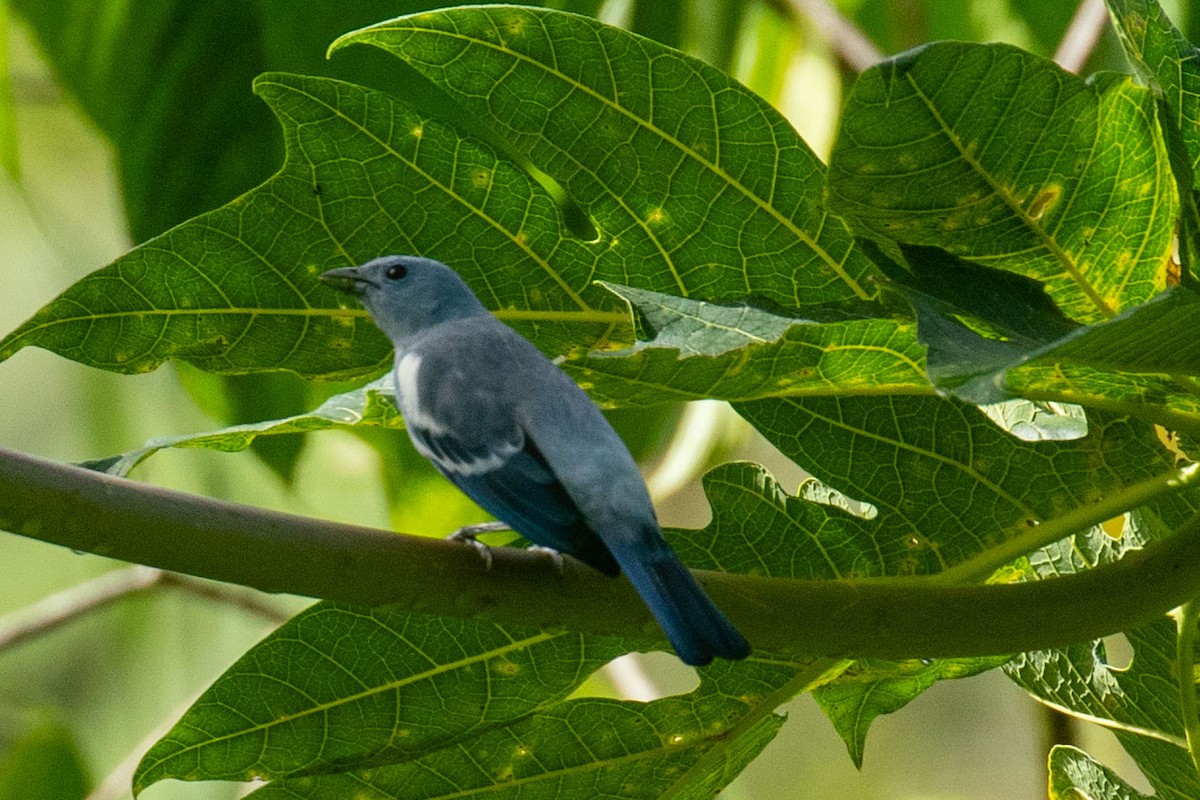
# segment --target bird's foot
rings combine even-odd
[[[444,537],[448,540],[466,543],[472,546],[484,561],[486,570],[491,570],[493,560],[490,546],[481,542],[476,538],[481,534],[512,529],[502,521],[480,523],[464,526]]]
[[[565,564],[563,555],[558,551],[551,548],[534,544],[532,544],[526,549],[548,555],[551,559],[558,573],[562,576]]]

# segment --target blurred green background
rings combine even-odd
[[[0,6],[8,59],[0,67],[0,331],[12,330],[68,285],[152,235],[230,199],[269,176],[280,163],[281,145],[275,123],[250,90],[251,78],[268,68],[332,75],[405,92],[405,99],[446,116],[423,82],[368,48],[325,63],[324,46],[341,32],[438,2],[234,0],[204,4],[102,0],[12,0]],[[127,798],[127,775],[138,757],[194,696],[273,625],[273,615],[171,589],[138,595],[23,644],[0,649],[0,798]],[[938,685],[902,712],[875,724],[862,771],[855,770],[841,742],[807,695],[788,705],[790,720],[777,740],[722,796],[732,798],[1001,798],[1045,796],[1044,762],[1049,736],[1067,736],[1141,787],[1147,786],[1104,731],[1060,723],[996,672],[969,680]],[[0,446],[68,462],[125,452],[154,437],[291,414],[344,387],[306,385],[287,376],[224,381],[181,367],[130,378],[89,369],[29,348],[0,366]],[[165,452],[138,468],[135,478],[270,508],[436,535],[481,516],[415,456],[402,437],[331,432],[301,440],[277,439],[250,453]],[[853,74],[837,57],[826,35],[797,11],[806,0],[645,0],[548,3],[598,15],[698,55],[735,75],[779,107],[822,157],[832,145],[839,105]],[[749,458],[766,463],[787,486],[796,487],[800,473],[720,407],[614,417],[650,473],[666,525],[702,526],[708,513],[695,476],[713,458]],[[1051,56],[1077,7],[1073,0],[845,0],[839,8],[889,54],[934,38],[1005,41]],[[0,533],[0,616],[122,565]],[[149,789],[149,798],[227,798],[244,793],[244,787],[166,784]],[[658,685],[687,687],[687,674],[673,658],[643,658],[642,667]],[[1124,68],[1110,33],[1103,34],[1086,69]],[[1197,22],[1187,2],[1163,3],[1184,30]],[[296,598],[267,598],[284,615],[304,606]]]

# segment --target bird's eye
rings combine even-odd
[[[403,278],[407,275],[407,270],[405,266],[401,264],[392,264],[387,270],[385,274],[389,280],[398,280]]]

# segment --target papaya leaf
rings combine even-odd
[[[1195,186],[1200,173],[1200,70],[1196,62],[1200,52],[1171,22],[1157,0],[1106,0],[1123,48],[1136,73],[1161,95],[1165,111],[1158,116],[1168,143],[1172,148],[1173,164],[1181,195],[1180,246],[1184,269],[1182,279],[1187,282],[1195,282],[1196,259],[1200,256],[1200,204]]]
[[[720,790],[774,738],[785,718],[770,712],[730,738],[730,729],[746,716],[747,706],[734,695],[709,690],[691,696],[638,703],[601,699],[570,700],[515,722],[405,762],[308,778],[286,778],[249,795],[257,800],[296,798],[331,800],[348,797],[393,798],[461,798],[510,796],[659,798],[685,788],[688,796],[708,796]]]
[[[698,301],[604,282],[603,286],[629,304],[643,336],[630,349],[595,352],[569,359],[563,366],[589,388],[598,401],[612,405],[655,405],[669,398],[682,400],[699,399],[745,400],[788,395],[927,393],[931,391],[924,373],[924,357],[910,322],[892,319],[852,318],[822,323],[782,316],[743,303],[721,304]]]
[[[1057,746],[1051,750],[1049,762],[1050,777],[1049,790],[1049,800],[1076,800],[1081,797],[1109,800],[1149,800],[1146,796],[1138,792],[1108,768],[1101,765],[1084,752],[1073,747]]]
[[[1165,288],[1178,204],[1166,146],[1158,128],[1153,93],[1125,78],[1109,76],[1088,83],[1041,58],[1010,46],[941,42],[922,47],[874,67],[860,77],[846,105],[829,172],[830,205],[861,235],[912,244],[937,246],[964,257],[1039,280],[1070,319],[1088,324],[1144,302]]]
[[[814,663],[762,655],[743,662],[721,662],[705,668],[696,693],[650,704],[564,699],[595,670],[632,646],[620,639],[417,616],[390,608],[360,609],[323,602],[301,613],[252,649],[211,686],[175,727],[145,755],[134,779],[136,792],[162,779],[279,781],[263,791],[266,798],[291,789],[306,797],[333,797],[351,787],[368,787],[387,797],[400,782],[417,781],[424,796],[497,789],[514,780],[536,786],[574,785],[597,777],[635,787],[634,796],[670,785],[710,793],[724,786],[774,735],[783,720],[774,713],[780,703],[809,685]],[[670,531],[682,557],[697,567],[721,566],[727,558],[770,574],[833,573],[812,540],[783,535],[801,519],[842,518],[861,523],[837,510],[783,496],[759,467],[728,464],[708,483],[715,508],[732,508],[726,494],[738,493],[764,527],[748,527],[744,518],[722,514],[704,531]],[[440,766],[460,758],[470,752],[477,768],[445,775]],[[660,776],[645,789],[636,789],[651,771]]]
[[[309,607],[248,652],[203,694],[171,731],[145,754],[134,777],[135,793],[164,778],[243,781],[328,772],[352,766],[401,760],[520,718],[565,697],[594,670],[625,650],[618,641],[561,633],[513,630],[497,625],[413,616],[396,610],[356,608],[325,602]]]
[[[203,448],[235,453],[248,448],[260,436],[301,433],[340,427],[371,425],[402,429],[403,422],[394,402],[394,390],[391,375],[386,375],[353,391],[333,396],[312,411],[291,417],[265,422],[231,426],[216,431],[157,438],[148,441],[143,447],[117,456],[86,462],[81,465],[124,478],[145,459],[166,448]]]
[[[1112,731],[1151,783],[1158,798],[1184,798],[1198,795],[1200,782],[1189,756],[1177,700],[1181,689],[1178,671],[1176,626],[1171,619],[1166,618],[1124,634],[1133,655],[1128,663],[1113,660],[1104,641],[1087,642],[1064,649],[1020,654],[1003,667],[1008,677],[1042,701],[1057,709],[1100,723]],[[1113,561],[1130,550],[1141,546],[1157,525],[1152,517],[1134,514],[1117,540],[1102,531],[1092,531],[1033,555],[1029,567],[1040,577],[1068,574]],[[1111,781],[1111,773],[1092,764],[1081,772],[1079,760],[1074,760],[1075,771],[1065,771],[1058,781]],[[1129,788],[1118,784],[1116,793],[1104,797],[1124,797]]]
[[[518,7],[477,7],[406,17],[347,34],[331,45],[332,54],[352,44],[368,44],[387,50],[423,74],[551,177],[589,214],[598,231],[598,246],[623,267],[622,274],[597,275],[613,282],[695,299],[728,301],[754,294],[791,310],[875,296],[876,290],[865,282],[876,269],[855,247],[844,225],[821,204],[824,167],[776,109],[716,69],[659,44],[579,16]]]

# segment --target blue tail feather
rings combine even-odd
[[[617,547],[613,551],[623,570],[662,628],[682,661],[693,666],[704,666],[715,658],[742,659],[750,654],[750,645],[729,620],[713,603],[685,566],[663,541],[649,559],[643,550],[641,557],[623,558]]]

